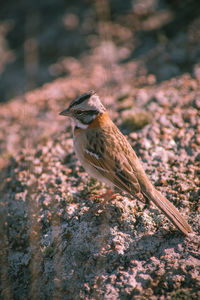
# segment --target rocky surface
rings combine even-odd
[[[196,14],[189,22],[178,23],[177,32],[169,36],[170,26],[164,25],[169,23],[173,15],[169,5],[170,1],[163,1],[164,9],[161,13],[156,1],[145,1],[145,6],[140,5],[139,1],[135,1],[131,12],[123,9],[121,14],[115,11],[111,0],[111,9],[112,23],[98,23],[98,30],[87,37],[90,46],[79,58],[66,56],[51,66],[51,70],[65,76],[59,77],[53,81],[1,105],[0,114],[1,127],[0,132],[0,231],[1,299],[145,299],[198,299],[200,295],[200,208],[199,204],[200,194],[200,91],[199,58],[200,46],[198,36],[200,29],[200,23]],[[134,200],[119,195],[102,209],[95,213],[92,209],[102,201],[97,197],[92,200],[91,195],[99,195],[105,191],[106,187],[88,176],[77,160],[74,154],[70,122],[57,114],[75,97],[92,88],[99,93],[108,109],[111,117],[126,136],[142,161],[147,173],[157,187],[181,212],[195,231],[195,235],[186,238],[177,231],[155,207],[149,208]],[[146,43],[153,48],[145,50],[146,36],[157,42]],[[66,21],[71,27],[77,19],[72,17]],[[179,5],[181,17],[185,8]],[[195,1],[190,2],[196,8]]]

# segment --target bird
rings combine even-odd
[[[157,207],[184,235],[188,236],[193,230],[174,205],[156,189],[147,176],[141,162],[125,136],[120,131],[109,116],[108,112],[102,103],[96,91],[91,90],[74,99],[67,108],[60,113],[60,115],[69,117],[72,121],[74,149],[77,157],[88,174],[93,177],[109,186],[113,190],[116,188],[137,199],[142,200],[138,195],[142,195],[148,205],[153,202]]]

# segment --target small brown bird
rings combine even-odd
[[[85,169],[90,175],[107,184],[113,189],[115,187],[135,197],[140,200],[137,195],[142,194],[144,198],[147,202],[152,201],[181,232],[186,235],[193,232],[191,228],[172,203],[165,198],[151,183],[146,174],[135,152],[125,137],[113,123],[95,91],[90,91],[77,98],[70,104],[68,108],[61,112],[60,114],[71,118],[74,126],[73,133],[74,148],[77,156]]]

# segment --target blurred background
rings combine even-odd
[[[96,47],[103,41],[111,41],[105,50],[105,58],[110,53],[113,57],[112,44],[118,51],[118,47],[124,47],[120,57],[120,63],[130,60],[141,59],[138,69],[138,75],[154,74],[153,80],[161,81],[179,75],[183,72],[198,72],[198,66],[200,54],[200,4],[198,0],[175,0],[128,0],[124,1],[116,0],[46,0],[42,1],[24,0],[15,1],[9,0],[1,2],[0,17],[0,102],[4,102],[25,92],[40,86],[59,77],[69,75],[70,62],[65,60],[66,57],[74,57],[78,59],[87,51]]]

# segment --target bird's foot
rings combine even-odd
[[[91,209],[91,211],[93,214],[97,213],[101,208],[102,210],[104,206],[107,202],[115,199],[117,195],[118,194],[114,193],[113,192],[111,189],[107,191],[107,192],[100,195],[92,195],[90,196],[90,200],[101,199],[103,199],[103,201],[99,204]]]

